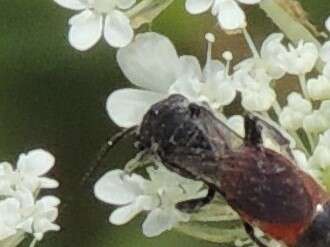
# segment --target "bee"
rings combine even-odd
[[[328,193],[309,175],[298,166],[291,152],[288,140],[274,127],[255,115],[247,114],[244,121],[245,127],[245,138],[241,137],[215,116],[213,112],[206,107],[191,102],[182,95],[173,95],[155,104],[148,110],[139,126],[125,130],[110,141],[99,157],[101,159],[119,139],[129,134],[133,134],[137,141],[137,147],[139,151],[149,153],[158,159],[170,170],[185,177],[196,180],[203,181],[209,189],[207,196],[179,203],[177,208],[186,212],[192,212],[211,202],[215,194],[219,193],[240,216],[249,235],[260,247],[267,247],[255,236],[253,227],[258,227],[267,235],[286,244],[290,247],[330,247],[330,198]],[[275,151],[265,147],[263,140],[266,134],[279,144],[281,150]]]

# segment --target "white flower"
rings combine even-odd
[[[212,14],[217,17],[220,25],[223,29],[232,30],[246,27],[246,17],[244,13],[240,7],[238,3],[249,4],[257,4],[262,0],[186,0],[186,8],[189,13],[194,14],[199,14],[205,12],[211,8],[212,8]]]
[[[321,111],[317,110],[315,110],[309,115],[304,118],[303,123],[303,129],[310,133],[320,133],[326,130],[330,127],[328,119],[324,116]]]
[[[119,49],[117,55],[117,59],[121,69],[127,78],[141,89],[121,89],[114,92],[109,96],[107,103],[107,110],[112,120],[118,125],[122,127],[129,127],[140,123],[145,113],[151,105],[164,98],[170,94],[179,93],[185,96],[192,101],[197,102],[208,102],[212,108],[218,109],[232,102],[236,95],[236,91],[232,79],[225,71],[224,65],[219,60],[212,60],[209,53],[207,62],[203,71],[196,57],[190,56],[183,56],[179,57],[171,41],[164,36],[154,33],[145,33],[137,35],[136,40],[126,47]]]
[[[18,182],[18,178],[16,173],[13,169],[11,164],[7,162],[1,162],[0,165],[0,196],[7,196],[12,194],[13,192],[14,194],[14,187]]]
[[[320,56],[322,60],[326,63],[329,63],[330,61],[330,41],[326,41],[328,42],[325,42],[322,46],[320,50]]]
[[[82,51],[87,50],[96,44],[97,42],[103,35],[106,41],[113,47],[123,47],[130,43],[134,36],[134,32],[130,24],[130,20],[122,11],[130,8],[135,4],[136,0],[54,0],[55,2],[64,7],[69,9],[81,11],[80,13],[72,17],[69,21],[70,26],[69,37],[70,44],[75,48]]]
[[[56,180],[45,177],[42,177],[54,166],[55,158],[50,153],[44,150],[40,149],[36,149],[31,151],[26,154],[21,154],[17,162],[17,169],[13,170],[12,166],[9,162],[4,162],[0,163],[0,195],[10,195],[14,192],[17,187],[23,187],[27,188],[33,192],[37,192],[37,190],[45,188],[47,189],[58,188],[58,183]]]
[[[55,231],[59,230],[59,226],[54,223],[57,217],[58,213],[57,207],[60,202],[58,198],[53,196],[46,196],[36,201],[36,198],[42,188],[55,188],[59,185],[57,181],[46,177],[41,177],[53,167],[55,159],[51,154],[44,150],[40,149],[36,149],[24,154],[20,155],[17,163],[17,167],[14,171],[11,164],[6,162],[0,163],[0,241],[12,236],[15,237],[27,233],[33,234],[36,240],[41,240],[45,232],[50,231]]]
[[[266,82],[268,82],[273,79],[278,79],[282,78],[285,74],[285,70],[281,67],[280,62],[278,58],[279,54],[285,53],[287,48],[281,43],[284,37],[283,33],[273,33],[266,38],[263,43],[260,52],[260,57],[252,57],[244,60],[235,66],[235,70],[243,70],[247,72],[252,75],[258,75],[258,77]]]
[[[305,42],[301,40],[296,48],[290,43],[287,51],[278,55],[278,60],[280,61],[280,65],[287,73],[295,75],[303,75],[311,71],[314,67],[317,61],[319,54],[317,46],[313,43],[309,42]]]
[[[43,237],[46,232],[51,231],[60,231],[60,226],[54,223],[58,216],[58,207],[61,201],[57,197],[53,196],[45,196],[40,199],[35,201],[30,191],[25,191],[22,193],[26,193],[25,197],[30,196],[30,200],[26,200],[21,203],[21,211],[23,215],[24,219],[17,227],[27,233],[33,234],[36,239],[40,241]]]
[[[310,159],[310,163],[315,166],[318,167],[325,168],[323,169],[330,167],[330,130],[328,130],[322,135],[320,135],[319,142],[313,154]]]
[[[307,86],[308,92],[310,97],[314,100],[323,100],[330,99],[330,79],[323,75],[321,75],[317,77],[319,78],[313,78],[309,80],[308,79]]]
[[[295,93],[291,93],[288,97],[288,105],[284,107],[279,117],[280,124],[285,128],[289,130],[296,130],[303,126],[303,122],[306,116],[310,114],[312,111],[312,106],[310,101],[304,99],[300,94],[293,92]]]
[[[94,191],[97,198],[107,203],[114,205],[121,206],[112,213],[109,220],[113,224],[120,225],[125,224],[141,212],[145,210],[150,210],[158,206],[159,201],[157,197],[152,196],[144,195],[144,190],[148,183],[144,178],[136,174],[128,175],[122,170],[113,170],[108,172],[99,179],[95,185]]]
[[[19,222],[20,222],[21,218],[21,216],[19,210],[20,204],[18,200],[14,198],[8,198],[1,201],[0,202],[0,240],[3,240],[11,236],[15,235],[17,231],[16,227]]]
[[[314,110],[311,114],[307,115],[303,121],[303,126],[306,131],[311,133],[315,133],[317,134],[325,131],[330,128],[330,100],[326,100],[321,103],[319,110]]]
[[[54,156],[48,152],[44,150],[40,149],[36,149],[31,151],[26,154],[21,154],[17,162],[17,171],[19,176],[21,180],[22,185],[32,191],[32,192],[43,188],[50,189],[58,187],[58,183],[56,180],[45,177],[41,177],[44,175],[54,166],[55,160]]]
[[[181,212],[174,207],[179,202],[201,197],[206,195],[206,191],[201,189],[204,184],[183,178],[174,173],[169,172],[168,170],[160,166],[158,169],[152,168],[147,169],[150,179],[149,181],[136,174],[128,175],[122,170],[114,170],[107,173],[102,177],[98,181],[95,185],[94,192],[97,198],[107,203],[119,206],[110,216],[110,222],[118,225],[125,224],[138,214],[144,211],[149,212],[143,224],[143,232],[146,236],[151,237],[157,236],[163,232],[171,229],[176,226],[178,222],[185,222],[189,220],[189,215]]]
[[[235,82],[238,82],[238,89],[241,93],[242,99],[242,105],[246,110],[251,111],[267,111],[273,104],[276,100],[276,94],[274,90],[269,86],[270,79],[265,73],[264,69],[248,70],[243,69],[245,68],[236,67],[237,70],[234,75]]]

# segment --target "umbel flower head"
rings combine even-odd
[[[231,75],[229,67],[233,55],[229,52],[223,54],[226,65],[211,57],[211,44],[216,41],[210,33],[206,35],[209,45],[206,65],[202,67],[194,56],[179,56],[170,40],[162,35],[154,33],[139,34],[134,41],[126,47],[120,48],[117,54],[118,63],[124,74],[137,88],[119,89],[110,95],[107,102],[107,110],[112,120],[121,127],[129,127],[140,124],[143,116],[152,104],[174,93],[184,95],[192,102],[200,104],[207,104],[219,119],[242,136],[245,135],[243,119],[239,112],[232,112],[236,115],[224,116],[223,107],[231,104],[238,94],[241,96],[241,106],[251,112],[258,112],[264,120],[280,132],[289,142],[295,164],[315,178],[320,183],[330,187],[327,181],[330,164],[329,150],[330,144],[330,101],[329,94],[330,62],[327,41],[319,51],[316,44],[300,41],[296,47],[292,44],[285,45],[282,41],[284,37],[282,33],[275,33],[268,36],[263,43],[260,51],[248,40],[253,56],[238,62]],[[156,236],[165,231],[178,227],[183,223],[189,224],[197,215],[184,213],[178,210],[175,205],[190,198],[197,198],[205,192],[202,184],[181,177],[169,171],[156,159],[154,167],[146,169],[150,177],[144,178],[136,173],[128,174],[121,170],[110,171],[99,180],[95,186],[95,194],[100,200],[119,207],[110,215],[110,223],[123,225],[137,215],[144,212],[147,216],[143,224],[143,231],[146,236]],[[279,79],[286,79],[286,75],[291,75],[290,80],[294,77],[301,91],[288,93],[286,105],[278,102],[277,92],[273,87]],[[271,137],[263,136],[263,145],[279,153],[283,151],[280,144]],[[242,235],[231,239],[237,246],[254,246]],[[224,201],[219,204],[221,209],[216,212],[220,222],[224,221],[223,208],[227,206]],[[325,65],[323,71],[317,72],[315,67],[318,59],[324,61]],[[284,246],[272,239],[269,246]],[[318,73],[319,78],[312,77]],[[262,232],[259,237],[265,238]]]
[[[79,50],[87,50],[96,44],[103,35],[105,39],[112,47],[123,47],[130,43],[134,35],[134,32],[130,24],[130,21],[123,11],[129,9],[135,4],[136,0],[53,0],[58,4],[66,8],[80,11],[80,13],[72,17],[69,21],[70,26],[69,37],[70,44],[75,48]]]
[[[36,241],[41,240],[46,232],[51,231],[57,231],[61,228],[54,222],[57,218],[58,214],[58,207],[60,200],[54,196],[45,196],[37,198],[40,190],[57,188],[59,184],[56,180],[43,176],[54,166],[55,161],[54,157],[47,151],[41,149],[37,149],[20,155],[15,170],[10,163],[6,162],[0,163],[0,245],[5,244],[7,239],[15,237],[19,238],[28,233],[33,235]]]

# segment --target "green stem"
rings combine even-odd
[[[210,226],[205,223],[201,223],[192,222],[185,224],[181,224],[175,228],[177,231],[186,235],[199,239],[215,243],[231,243],[237,240],[238,239],[246,238],[247,236],[243,228],[244,227],[228,228],[223,228],[214,226],[214,227]]]
[[[38,241],[36,238],[34,238],[29,247],[35,247]]]
[[[306,82],[306,78],[304,74],[303,75],[299,75],[299,79],[300,87],[304,97],[306,100],[310,100],[310,97],[307,89]]]
[[[168,7],[175,1],[173,0],[144,0],[128,11],[126,13],[130,18],[131,22],[131,26],[135,29],[139,28],[140,27],[144,24],[150,23],[158,16]]]
[[[252,53],[254,58],[258,58],[260,57],[257,49],[254,42],[253,41],[252,37],[251,36],[245,28],[242,31],[245,39]]]
[[[312,42],[320,48],[321,44],[307,28],[292,16],[283,8],[279,4],[276,0],[264,0],[259,3],[261,8],[268,16],[291,41],[296,44],[301,40],[308,42]],[[322,72],[324,64],[320,59],[317,64],[317,69]]]
[[[2,241],[0,241],[0,246],[3,247],[15,247],[19,245],[24,239],[25,235],[23,233],[19,233],[14,236]]]

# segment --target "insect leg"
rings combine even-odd
[[[245,133],[245,141],[253,145],[262,144],[262,137],[261,128],[258,126],[256,118],[251,114],[247,114],[244,119]]]
[[[204,206],[210,203],[213,199],[215,195],[216,190],[212,187],[209,187],[208,193],[205,197],[201,198],[194,199],[181,202],[176,204],[176,208],[183,212],[190,213],[196,212],[197,211]]]
[[[244,227],[246,232],[253,241],[260,247],[268,247],[258,239],[255,235],[253,227],[249,224],[245,222],[244,223]]]
[[[133,126],[133,127],[125,129],[121,131],[110,137],[106,143],[101,148],[98,154],[94,165],[91,166],[88,172],[86,172],[81,181],[81,185],[84,185],[86,182],[101,164],[103,160],[105,157],[114,146],[121,140],[135,133],[137,128],[137,126]]]

